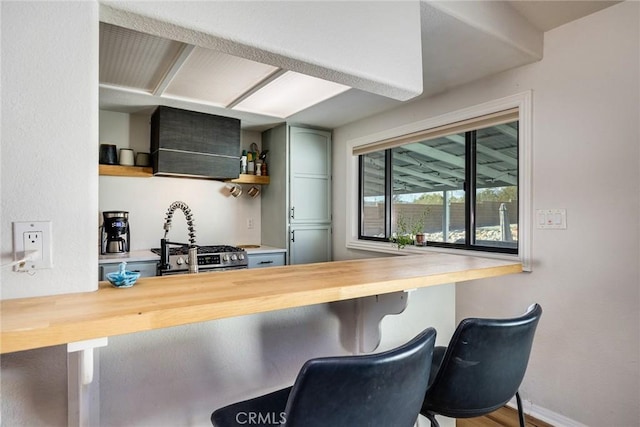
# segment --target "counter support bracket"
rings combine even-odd
[[[68,388],[68,426],[73,427],[95,426],[99,424],[99,366],[98,355],[95,349],[106,346],[108,342],[106,337],[90,340],[75,342],[67,344],[67,366]]]
[[[385,316],[395,314],[400,314],[407,308],[409,291],[403,291],[360,298],[357,301],[357,331],[356,333],[357,349],[359,353],[369,353],[374,351],[379,345],[381,341],[381,321]]]

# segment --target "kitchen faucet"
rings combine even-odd
[[[166,239],[171,226],[174,212],[179,209],[184,213],[187,223],[189,234],[189,250],[187,262],[189,266],[189,273],[198,273],[197,250],[195,235],[195,230],[193,222],[193,216],[190,209],[187,204],[181,201],[176,201],[171,204],[168,209],[163,227],[165,231],[164,236],[161,240],[161,248],[160,269],[169,269],[169,245],[177,245],[184,246],[184,243],[172,242]]]

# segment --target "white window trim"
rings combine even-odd
[[[429,252],[443,252],[512,260],[519,259],[525,271],[531,271],[532,225],[532,107],[532,90],[513,95],[456,111],[361,137],[348,141],[346,145],[346,202],[346,248],[393,254],[411,254]],[[518,107],[519,115],[519,192],[519,226],[518,251],[517,255],[431,247],[409,247],[399,250],[390,243],[362,240],[358,239],[359,220],[358,215],[358,171],[358,156],[353,155],[354,148],[379,141],[445,125],[505,110]]]

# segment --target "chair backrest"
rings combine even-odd
[[[536,303],[523,316],[506,319],[491,319],[469,318],[462,321],[458,326],[444,354],[438,371],[433,373],[433,380],[425,396],[422,412],[434,412],[448,417],[465,418],[479,416],[489,413],[503,406],[516,394],[525,374],[536,328],[543,309]]]
[[[302,367],[290,393],[284,415],[287,427],[354,426],[362,427],[377,426],[412,427],[415,423],[427,388],[436,333],[433,328],[428,328],[409,342],[393,350],[375,354],[318,358],[310,360]]]

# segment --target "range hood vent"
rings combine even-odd
[[[231,118],[163,106],[158,106],[151,118],[151,151],[154,175],[161,176],[175,176],[211,179],[234,179],[239,177],[240,153],[240,120]]]

